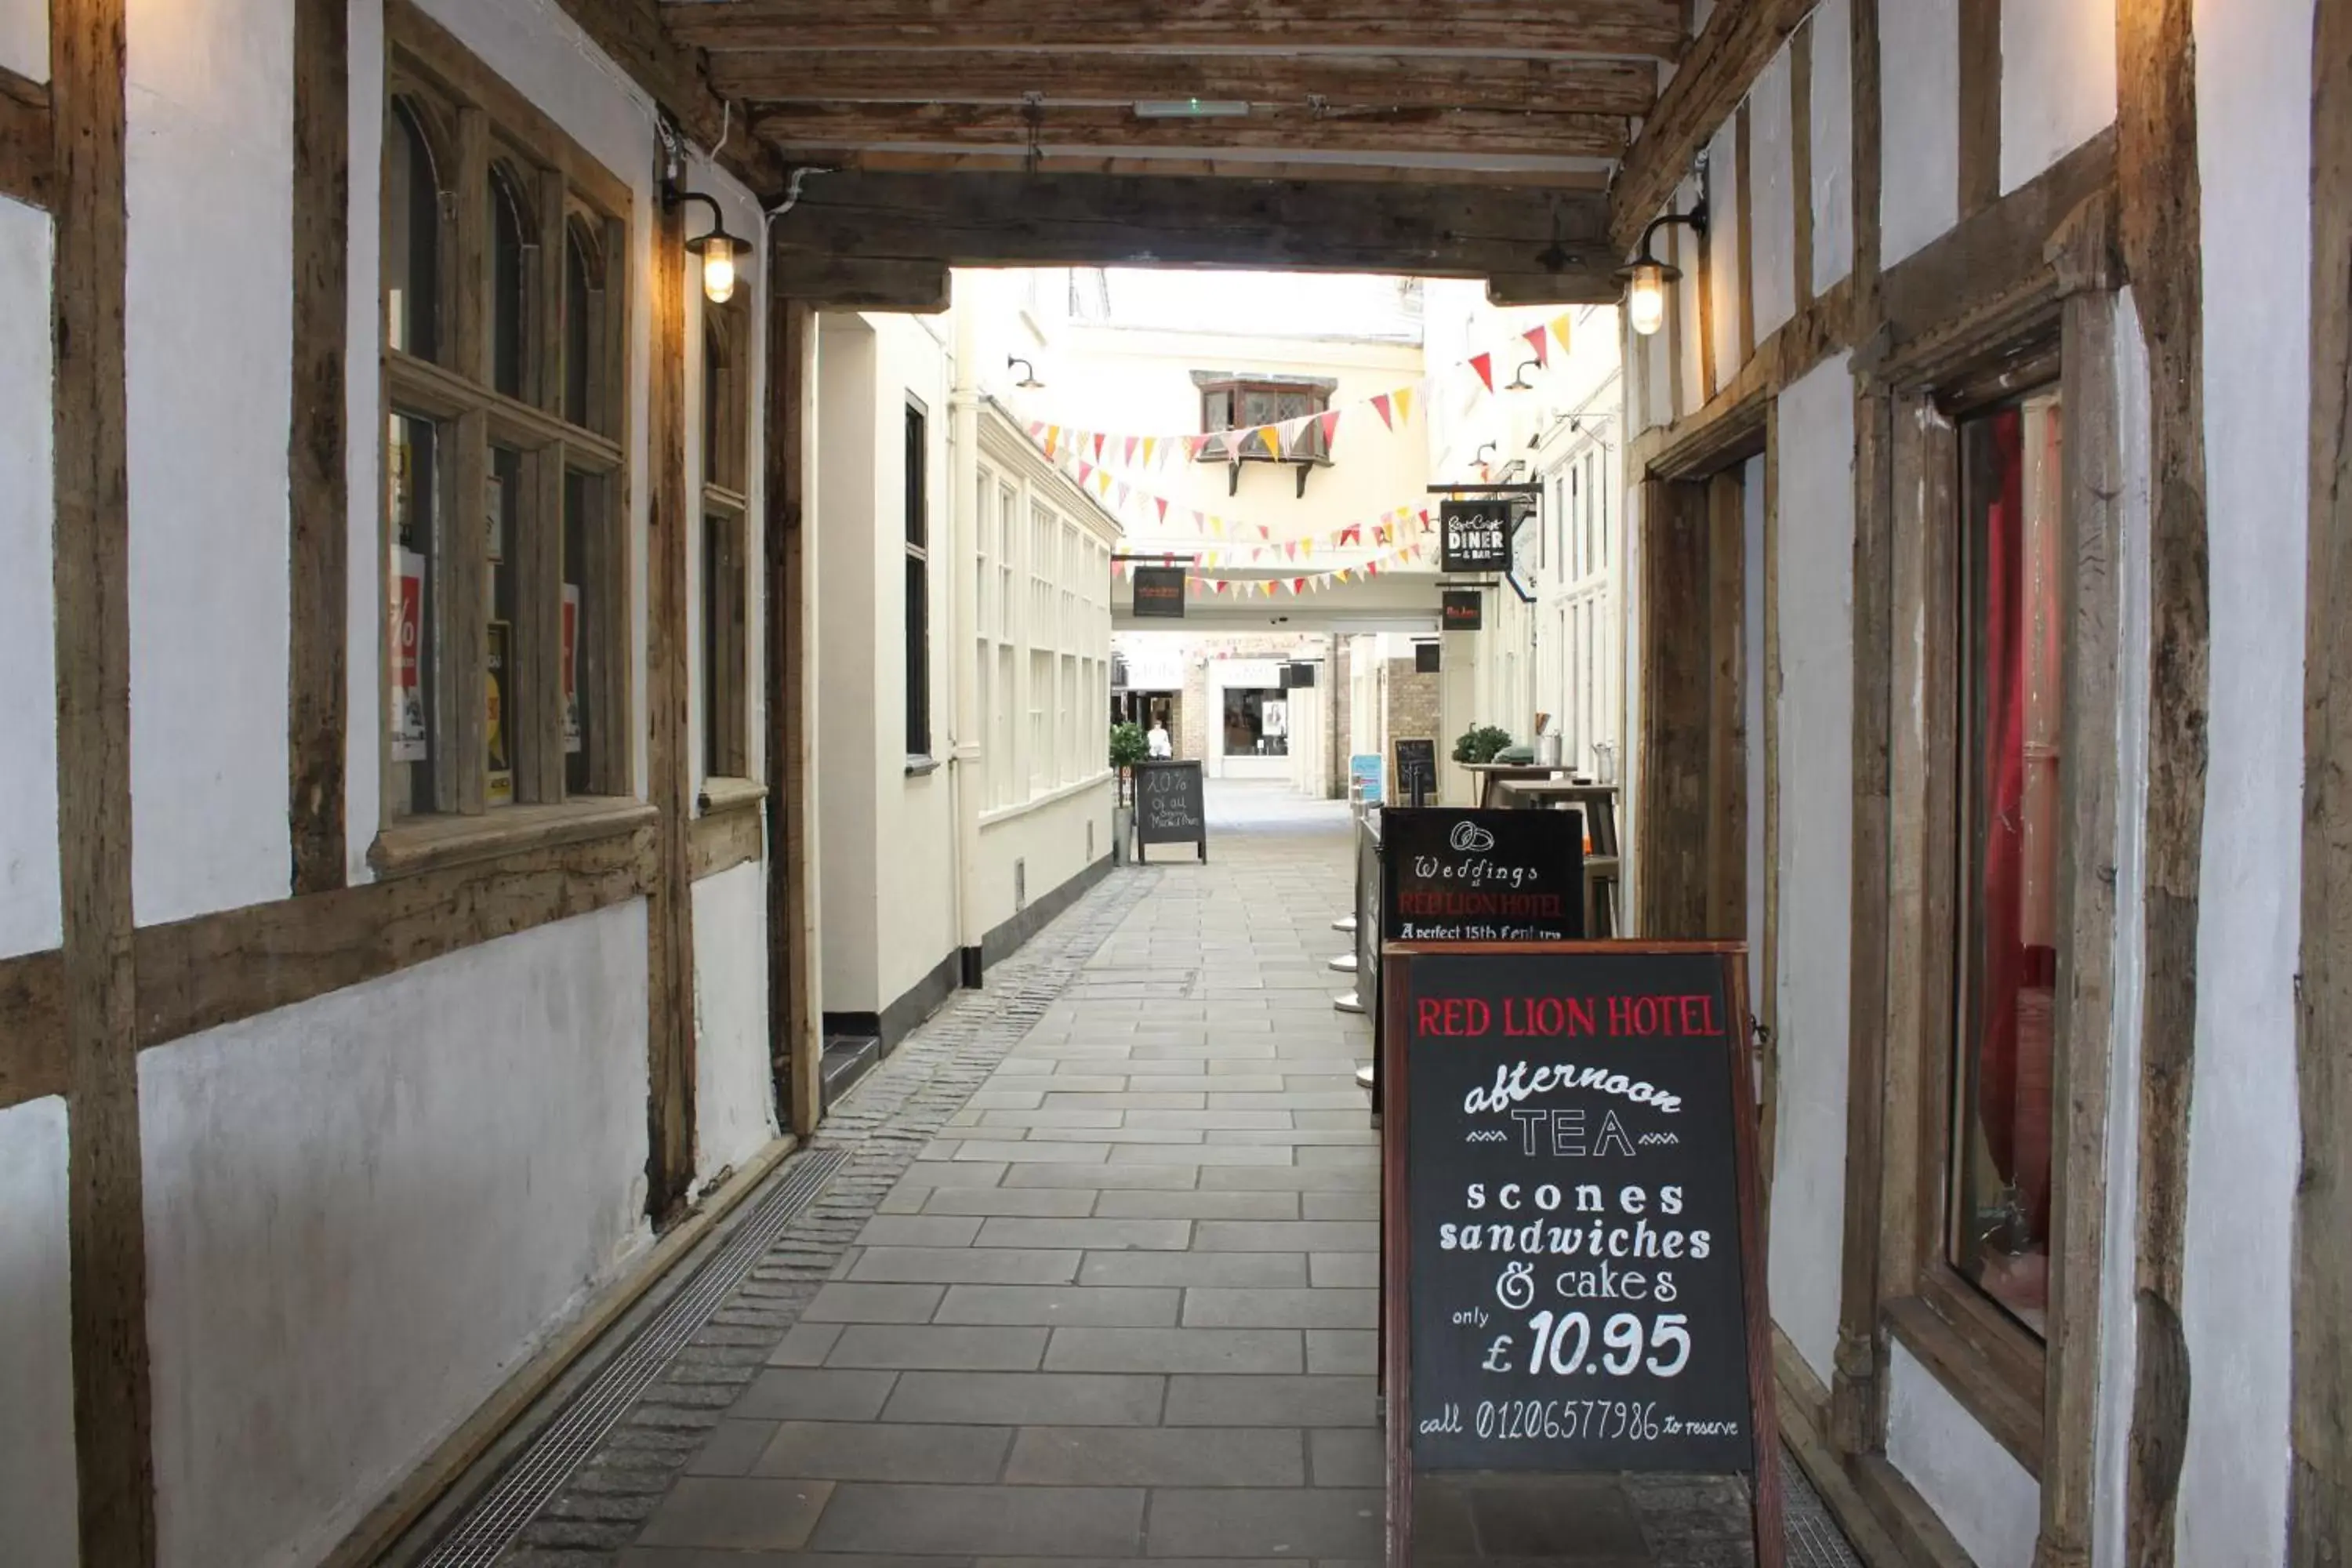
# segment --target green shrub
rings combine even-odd
[[[1490,725],[1473,725],[1455,742],[1452,753],[1453,760],[1462,763],[1479,764],[1492,762],[1497,752],[1512,744],[1512,737],[1507,731]]]

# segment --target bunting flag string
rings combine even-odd
[[[1310,556],[1318,548],[1328,551],[1383,545],[1432,533],[1435,525],[1425,497],[1384,510],[1370,521],[1354,521],[1312,535],[1278,537],[1266,526],[1227,518],[1124,480],[1080,458],[1058,466],[1082,489],[1097,494],[1117,516],[1157,526],[1138,528],[1135,543],[1148,543],[1170,534],[1241,542],[1226,553],[1235,564]]]
[[[1187,585],[1190,592],[1236,597],[1273,597],[1279,594],[1298,596],[1322,592],[1345,584],[1370,580],[1393,572],[1426,556],[1429,546],[1417,542],[1360,564],[1292,576],[1234,577],[1208,572],[1187,572]],[[1132,565],[1123,562],[1118,566],[1121,576],[1131,576]]]
[[[1219,442],[1228,461],[1239,461],[1242,452],[1262,447],[1276,460],[1295,453],[1307,429],[1320,425],[1325,456],[1335,439],[1342,408],[1334,408],[1285,421],[1205,434],[1113,434],[1040,420],[1030,421],[1028,430],[1052,458],[1066,453],[1084,456],[1098,466],[1114,459],[1127,470],[1162,468],[1181,451],[1187,460],[1198,460],[1213,440]],[[1433,373],[1360,401],[1379,415],[1384,428],[1393,432],[1410,422],[1414,394],[1427,391],[1444,373]],[[1543,324],[1515,333],[1511,342],[1524,342],[1540,367],[1550,365],[1549,343],[1556,342],[1562,353],[1571,352],[1572,313],[1563,312]],[[1495,395],[1496,351],[1488,350],[1467,358],[1454,369],[1470,370],[1487,395]]]

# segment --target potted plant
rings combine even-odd
[[[1496,754],[1512,744],[1512,738],[1508,731],[1493,725],[1473,725],[1457,739],[1452,752],[1453,761],[1466,764],[1482,764],[1493,762]]]
[[[1132,808],[1132,766],[1148,757],[1149,747],[1143,728],[1133,721],[1112,724],[1109,734],[1108,761],[1118,776],[1112,840],[1114,863],[1125,863]]]

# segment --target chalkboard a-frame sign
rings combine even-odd
[[[1758,1140],[1741,945],[1717,943],[1391,944],[1384,973],[1381,1077],[1402,1090],[1384,1096],[1382,1220],[1389,1568],[1410,1568],[1415,1478],[1450,1472],[1739,1474],[1748,1479],[1758,1568],[1782,1564],[1778,1437],[1756,1171]]]
[[[1133,764],[1135,778],[1135,837],[1139,864],[1148,862],[1147,846],[1154,844],[1194,843],[1201,861],[1206,861],[1206,830],[1202,763],[1194,761],[1142,762]]]

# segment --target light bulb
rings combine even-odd
[[[731,298],[736,283],[737,270],[732,246],[726,237],[714,236],[706,242],[703,251],[703,285],[707,299],[714,304],[724,304]]]
[[[1664,268],[1654,261],[1635,264],[1632,271],[1627,304],[1631,324],[1637,334],[1646,337],[1656,334],[1663,324],[1665,307]]]

